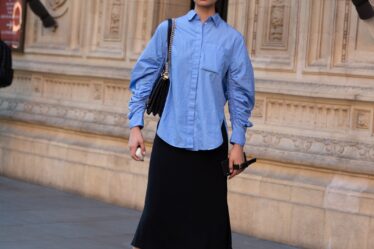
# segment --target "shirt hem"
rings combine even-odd
[[[222,140],[218,145],[214,145],[210,147],[206,148],[201,148],[187,147],[182,145],[178,145],[172,142],[167,139],[166,139],[159,133],[159,129],[157,129],[156,133],[158,136],[160,138],[165,142],[171,146],[181,149],[189,150],[190,151],[200,151],[213,150],[218,148],[223,142],[223,137]]]

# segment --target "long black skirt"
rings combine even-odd
[[[232,249],[230,220],[227,199],[227,178],[223,175],[220,162],[228,156],[228,138],[224,122],[222,128],[223,144],[214,150],[206,150],[192,151],[172,146],[161,139],[156,133],[151,154],[144,208],[131,245],[143,249]]]

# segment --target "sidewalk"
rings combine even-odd
[[[131,249],[130,243],[141,214],[137,211],[112,205],[54,189],[7,178],[0,176],[0,249],[123,249]],[[233,249],[294,249],[296,248],[233,233]]]

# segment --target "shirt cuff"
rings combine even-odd
[[[237,144],[244,146],[246,142],[246,133],[247,127],[251,127],[254,125],[249,121],[248,120],[244,126],[242,125],[233,123],[232,126],[232,133],[231,137],[230,142],[232,145]]]
[[[130,129],[134,127],[139,126],[141,130],[144,126],[144,117],[143,113],[139,112],[135,113],[131,116],[131,117],[129,121],[129,127]]]

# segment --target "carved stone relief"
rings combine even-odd
[[[373,109],[361,108],[354,108],[353,111],[353,117],[352,124],[352,128],[356,130],[369,131],[370,131],[372,124],[373,116],[372,111],[373,113]]]
[[[121,85],[115,84],[106,83],[104,89],[104,102],[102,102],[106,105],[116,105],[120,103],[122,103],[122,105],[127,105],[127,94],[128,90],[125,86]]]
[[[15,82],[12,86],[1,91],[2,93],[12,97],[25,98],[36,97],[35,100],[42,101],[46,100],[55,102],[56,103],[70,103],[69,105],[76,103],[81,103],[91,107],[94,105],[109,105],[111,109],[120,109],[127,108],[127,102],[130,96],[127,85],[121,84],[121,81],[113,81],[101,80],[93,78],[70,77],[45,74],[32,74],[25,72],[15,74]]]
[[[98,101],[102,100],[102,95],[103,89],[102,84],[93,82],[93,87],[92,91],[93,91],[92,95],[94,100]]]
[[[58,23],[58,28],[54,32],[50,29],[45,29],[39,19],[29,10],[27,17],[28,28],[29,32],[26,32],[25,51],[30,52],[44,54],[53,54],[55,55],[63,53],[64,54],[68,51],[70,51],[70,56],[79,55],[81,48],[82,37],[81,32],[82,19],[85,17],[85,12],[83,11],[86,1],[58,0],[47,0],[43,2],[48,10]]]
[[[106,24],[106,28],[105,30],[107,31],[105,37],[108,39],[114,40],[118,40],[120,36],[122,29],[121,29],[123,18],[121,17],[125,16],[123,14],[122,7],[124,4],[124,2],[119,0],[113,0],[112,4],[110,7],[110,18],[108,19],[108,23]]]
[[[233,8],[229,13],[228,22],[240,31],[244,29],[242,33],[246,36],[251,57],[255,69],[260,70],[264,69],[278,71],[292,72],[296,71],[295,64],[297,52],[298,40],[299,10],[300,6],[299,0],[266,0],[262,1],[252,0],[246,3],[241,1],[235,1],[228,6]],[[245,10],[248,10],[244,13],[241,13]],[[246,19],[240,19],[241,17]]]
[[[44,80],[44,91],[43,96],[47,98],[71,100],[80,101],[87,101],[91,99],[90,92],[90,87],[91,87],[89,82],[83,82],[86,80],[79,82],[70,80],[66,80],[46,77]]]
[[[270,4],[269,12],[268,14],[269,18],[264,20],[268,21],[268,26],[266,29],[265,36],[263,40],[262,48],[275,48],[273,47],[288,48],[286,43],[288,41],[284,38],[288,36],[288,30],[285,29],[289,26],[290,17],[289,12],[289,6],[286,5],[284,0],[273,0]]]
[[[266,123],[271,124],[288,126],[289,127],[298,127],[311,128],[317,130],[325,129],[332,130],[336,132],[345,132],[350,126],[350,107],[346,105],[330,104],[301,101],[294,101],[287,99],[268,98],[267,101],[267,108]]]
[[[261,118],[263,118],[265,115],[264,111],[265,101],[266,101],[265,98],[257,97],[256,96],[255,106],[253,110],[252,111],[252,117]]]
[[[51,104],[43,102],[36,102],[28,100],[18,100],[2,97],[0,99],[0,116],[18,116],[23,114],[21,113],[28,113],[33,115],[29,117],[33,120],[43,121],[43,123],[59,127],[63,128],[65,123],[73,120],[81,122],[92,123],[99,123],[103,125],[107,124],[114,125],[120,125],[126,128],[127,122],[126,116],[115,112],[91,110],[86,108],[63,106],[56,104]],[[54,123],[54,118],[67,119],[59,123]],[[28,120],[27,116],[19,117],[20,120]],[[48,116],[49,121],[45,121]],[[75,125],[75,129],[80,128]]]
[[[47,0],[47,6],[51,12],[50,14],[56,19],[58,19],[67,13],[69,8],[68,1],[69,0]]]
[[[92,31],[87,33],[87,40],[89,49],[88,54],[88,58],[107,58],[113,60],[120,60],[124,61],[126,58],[126,41],[125,37],[128,35],[127,25],[128,23],[126,18],[128,11],[128,1],[122,0],[111,0],[107,1],[101,0],[96,0],[91,2],[89,6],[95,14],[91,16],[87,26],[87,29]]]

